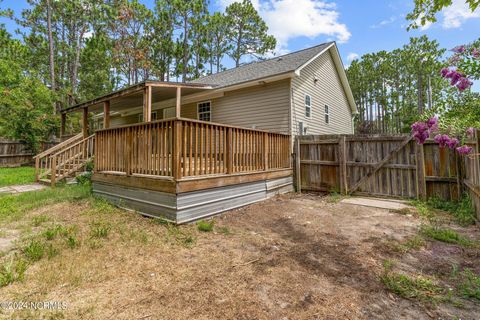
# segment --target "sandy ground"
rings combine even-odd
[[[88,202],[54,205],[35,212],[30,215],[48,215],[53,222],[77,227],[81,245],[73,249],[64,248],[58,256],[38,261],[28,269],[24,280],[0,289],[1,301],[65,301],[68,307],[61,311],[0,311],[0,317],[25,319],[209,319],[479,319],[480,306],[471,301],[464,301],[462,308],[447,304],[434,305],[414,300],[407,300],[387,291],[380,280],[385,258],[397,261],[398,268],[406,272],[433,276],[450,272],[452,263],[471,267],[480,273],[480,253],[437,242],[430,242],[424,248],[403,254],[390,250],[387,244],[392,241],[402,242],[416,234],[422,221],[418,217],[391,212],[387,210],[339,203],[329,203],[326,198],[314,195],[284,195],[216,217],[214,232],[200,233],[193,224],[176,228],[168,227],[132,213],[115,210],[106,214],[92,211]],[[107,239],[93,241],[88,235],[88,226],[99,219],[112,225]],[[186,236],[196,239],[191,246],[181,245]],[[462,231],[478,235],[478,229],[471,227]]]

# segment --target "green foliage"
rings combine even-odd
[[[185,230],[178,226],[171,224],[167,224],[168,237],[172,239],[175,243],[187,248],[189,248],[193,247],[196,242],[196,238],[189,232]]]
[[[472,298],[480,301],[480,276],[475,274],[472,270],[466,269],[459,274],[460,281],[457,287],[461,295],[467,298]]]
[[[76,180],[79,184],[86,185],[90,185],[91,183],[91,179],[93,174],[94,173],[90,171],[76,176]]]
[[[90,233],[92,238],[107,238],[111,227],[110,225],[103,222],[95,222],[91,225],[91,229]]]
[[[461,246],[468,247],[475,246],[475,242],[461,235],[455,231],[451,229],[443,228],[435,226],[426,225],[421,227],[421,233],[425,236],[432,239],[447,243],[460,245]]]
[[[52,107],[53,101],[51,91],[39,80],[35,77],[24,73],[21,67],[14,61],[4,59],[0,59],[0,103],[0,136],[3,136],[19,140],[26,143],[29,148],[34,151],[38,149],[40,142],[47,139],[57,126],[57,119],[52,113]]]
[[[6,286],[18,280],[22,280],[25,272],[27,268],[27,264],[25,260],[12,258],[9,262],[6,262],[0,265],[0,287]]]
[[[448,212],[454,216],[456,220],[459,224],[464,226],[469,225],[475,223],[475,212],[473,207],[471,198],[466,194],[464,194],[461,200],[457,202],[442,200],[444,199],[434,197],[429,199],[426,204],[430,207],[435,209],[442,210]]]
[[[28,244],[28,245],[23,248],[22,251],[26,258],[33,262],[41,260],[44,257],[46,249],[45,245],[43,242],[36,240],[31,240]]]
[[[15,185],[19,185],[33,183],[35,180],[35,169],[32,167],[17,167],[15,168],[0,168],[0,187]]]
[[[429,82],[431,86],[432,100],[436,108],[444,105],[445,95],[449,91],[449,86],[440,75],[440,69],[445,65],[442,61],[445,50],[441,49],[438,42],[425,36],[417,38],[411,38],[408,44],[389,52],[383,51],[362,56],[359,60],[354,60],[346,71],[359,112],[356,121],[357,133],[391,132],[396,133],[409,133],[411,124],[417,120],[420,114],[424,112],[429,106],[428,92]]]
[[[422,301],[429,301],[434,302],[443,294],[444,290],[430,279],[420,276],[414,278],[403,274],[392,272],[385,272],[381,277],[382,282],[386,287],[386,288],[402,297],[409,299],[418,299]]]
[[[406,16],[408,20],[412,21],[408,28],[409,29],[415,29],[425,25],[430,22],[437,22],[436,14],[452,4],[452,0],[414,0],[415,7],[413,11]],[[473,12],[479,7],[480,1],[478,0],[463,0],[469,7],[471,12]]]
[[[225,9],[228,28],[230,30],[229,37],[232,47],[227,53],[234,61],[239,67],[241,58],[246,55],[262,55],[269,51],[274,49],[276,45],[276,39],[272,36],[267,34],[268,28],[266,24],[253,6],[250,0],[244,0],[241,2],[234,2]]]
[[[199,231],[206,232],[211,232],[213,229],[215,222],[214,220],[207,221],[203,220],[201,220],[197,222],[197,228]]]

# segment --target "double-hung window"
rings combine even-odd
[[[310,95],[305,95],[305,117],[310,118],[311,118],[311,111],[312,113],[311,106],[311,99]]]
[[[197,116],[198,120],[205,121],[211,121],[211,102],[209,101],[205,102],[202,102],[197,104]]]

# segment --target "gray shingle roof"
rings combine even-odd
[[[191,81],[191,83],[206,84],[219,87],[223,87],[263,78],[294,71],[314,57],[330,45],[333,43],[329,42],[313,47],[290,53],[285,55],[262,61],[255,62],[247,64],[221,72],[207,76]]]

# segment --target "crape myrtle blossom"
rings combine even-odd
[[[463,91],[467,89],[472,86],[473,82],[469,79],[463,74],[459,72],[455,69],[447,68],[443,68],[441,71],[441,76],[446,79],[450,79],[450,84],[451,86],[455,86],[461,91]]]
[[[435,116],[425,122],[419,121],[415,122],[412,126],[412,136],[419,144],[423,144],[430,136],[438,132],[438,120]],[[472,150],[472,148],[464,145],[460,147],[460,140],[454,137],[453,138],[446,134],[439,133],[435,135],[434,140],[438,144],[441,149],[447,147],[453,150],[455,149],[460,155],[465,155],[469,154]],[[473,136],[474,132],[474,128],[470,128],[466,130],[467,136]]]
[[[467,129],[466,132],[467,136],[471,138],[474,137],[475,131],[476,130],[472,127],[471,127]]]
[[[472,147],[468,147],[470,146],[462,145],[464,146],[458,147],[456,148],[457,152],[461,155],[467,155],[472,151]]]

